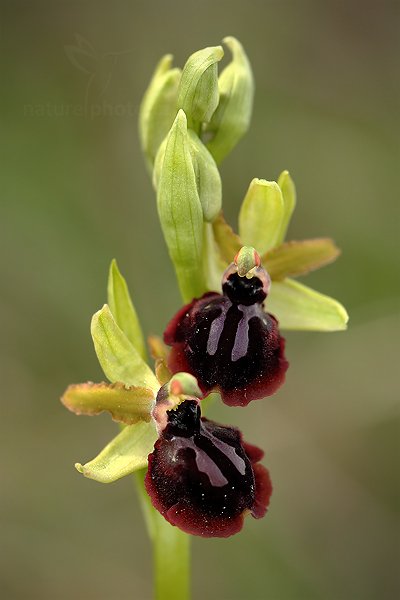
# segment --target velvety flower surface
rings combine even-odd
[[[167,422],[149,457],[148,470],[145,481],[147,491],[155,508],[172,524],[190,534],[205,537],[228,537],[242,530],[244,516],[249,512],[256,518],[263,517],[267,509],[272,489],[268,471],[259,463],[264,453],[258,448],[243,442],[239,429],[218,424],[201,417],[198,399],[184,400],[176,409],[167,411]]]
[[[164,334],[165,343],[172,347],[168,361],[168,366],[172,372],[187,371],[196,377],[203,392],[207,393],[214,389],[218,389],[224,402],[229,405],[238,406],[246,406],[250,401],[271,395],[283,384],[288,364],[284,355],[284,340],[280,335],[276,318],[264,311],[263,304],[268,294],[270,283],[268,275],[262,267],[257,267],[251,277],[239,276],[236,265],[232,263],[225,273],[223,280],[223,294],[208,293],[186,305],[178,312],[168,325]]]

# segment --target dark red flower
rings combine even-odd
[[[246,406],[250,401],[271,395],[283,384],[288,364],[284,355],[284,339],[280,335],[276,318],[263,310],[263,303],[267,296],[271,281],[265,270],[259,266],[253,269],[252,277],[239,276],[237,265],[233,263],[224,274],[222,294],[211,292],[183,307],[169,323],[164,334],[165,343],[172,347],[168,361],[168,366],[173,373],[184,371],[194,374],[204,394],[216,388],[226,404],[234,406]]]
[[[166,424],[149,457],[148,470],[145,481],[147,491],[155,508],[172,524],[190,534],[206,537],[227,537],[242,530],[244,516],[250,512],[256,519],[264,516],[268,506],[272,488],[268,472],[259,462],[263,456],[262,450],[244,442],[238,429],[221,425],[200,416],[199,400],[193,398],[185,400],[176,408],[167,412]]]

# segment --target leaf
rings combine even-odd
[[[158,188],[157,201],[160,221],[171,259],[174,265],[180,289],[185,302],[202,295],[205,290],[205,285],[202,270],[202,251],[203,217],[202,209],[197,189],[195,174],[189,146],[186,117],[184,112],[180,110],[168,135]]]
[[[223,41],[228,47],[232,54],[232,61],[221,73],[218,82],[220,97],[218,106],[212,117],[210,122],[206,127],[206,131],[212,138],[207,142],[207,146],[217,163],[221,162],[232,150],[247,131],[250,123],[253,105],[254,89],[253,75],[249,61],[240,42],[233,37],[226,37]]]
[[[282,243],[285,238],[292,214],[296,205],[296,189],[293,181],[288,171],[286,170],[281,173],[278,179],[278,184],[281,190],[284,203],[284,212],[279,233],[276,240],[276,245]]]
[[[97,415],[105,411],[110,413],[114,421],[120,422],[130,425],[142,421],[149,422],[151,418],[151,411],[154,405],[155,397],[153,391],[147,388],[139,387],[127,387],[121,383],[108,384],[104,383],[97,384],[89,382],[69,386],[61,399],[62,403],[72,412],[78,415]]]
[[[185,64],[183,69],[179,87],[178,100],[178,108],[181,109],[186,113],[189,125],[193,129],[199,131],[199,124],[209,121],[217,107],[219,98],[217,64],[222,58],[224,54],[223,48],[220,45],[215,47],[208,47],[198,51],[191,55]]]
[[[212,224],[215,241],[217,245],[222,258],[229,264],[232,262],[237,253],[243,245],[238,235],[233,230],[230,225],[226,222],[222,212],[219,214]]]
[[[100,453],[99,455],[89,462],[83,465],[76,463],[75,468],[86,477],[102,483],[111,483],[139,469],[146,467],[148,455],[153,451],[154,444],[157,439],[157,433],[153,421],[149,423],[141,422],[124,428]]]
[[[302,275],[332,262],[339,256],[340,251],[332,240],[328,238],[319,238],[307,240],[287,242],[267,252],[262,258],[262,263],[268,272],[272,280],[281,280],[288,276]]]
[[[92,319],[91,328],[91,332],[97,356],[104,373],[111,382],[121,382],[129,386],[147,387],[157,392],[159,388],[158,382],[154,374],[116,323],[108,306],[104,305],[102,309],[95,313]]]
[[[161,144],[168,132],[172,124],[177,112],[177,99],[181,70],[177,68],[172,69],[171,66],[173,57],[169,53],[161,59],[156,68],[151,81],[144,95],[139,111],[139,129],[142,148],[147,160],[150,172],[154,163],[157,152]]]
[[[277,241],[281,228],[282,221],[284,214],[284,204],[281,190],[277,183],[255,178],[251,182],[241,207],[239,215],[239,234],[244,245],[253,246],[260,255],[277,245]]]
[[[273,282],[265,307],[266,311],[277,317],[281,329],[323,331],[338,331],[347,329],[348,315],[344,307],[337,301],[291,279],[287,279],[281,282]]]
[[[146,359],[146,348],[143,335],[138,317],[130,296],[126,281],[119,271],[117,263],[114,258],[110,266],[108,282],[108,304],[112,314],[117,324],[144,360]]]

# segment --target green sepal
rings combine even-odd
[[[157,201],[160,221],[170,256],[176,271],[179,287],[185,302],[202,295],[205,290],[205,285],[202,270],[202,252],[203,214],[198,192],[193,161],[191,156],[186,117],[184,111],[180,110],[168,135],[161,170],[158,188]]]
[[[208,47],[196,52],[189,57],[183,69],[178,92],[178,108],[183,109],[187,116],[189,127],[199,132],[201,123],[208,122],[211,118],[218,105],[219,97],[217,63],[222,59],[224,52],[221,46]]]
[[[118,326],[113,317],[108,305],[104,305],[103,308],[94,314],[91,323],[91,332],[97,356],[101,366],[106,376],[112,383],[117,382],[121,382],[129,386],[136,386],[149,388],[157,393],[159,386],[157,379],[149,367],[141,357],[130,341]]]
[[[148,455],[153,451],[154,444],[158,437],[155,426],[153,421],[148,423],[142,422],[124,428],[94,459],[83,465],[79,463],[75,464],[76,469],[86,477],[102,483],[111,483],[121,478],[147,466]]]
[[[317,269],[334,261],[339,256],[340,251],[335,244],[330,238],[317,238],[307,240],[286,242],[277,247],[272,249],[262,256],[262,263],[264,267],[268,272],[272,280],[281,280],[289,276],[295,276],[302,275]]]
[[[284,203],[281,190],[278,183],[255,178],[251,182],[241,207],[239,215],[239,234],[244,246],[245,245],[253,246],[260,255],[277,245],[280,231],[284,214]]]
[[[226,37],[223,41],[228,47],[232,54],[232,61],[221,73],[218,82],[220,98],[218,106],[205,130],[208,135],[212,136],[207,146],[217,163],[221,162],[233,149],[249,128],[252,112],[254,92],[254,81],[250,63],[242,46],[235,37]]]
[[[291,279],[273,282],[265,304],[266,311],[272,314],[278,319],[280,328],[291,330],[330,331],[338,331],[347,329],[348,315],[344,307],[336,300],[320,293]]]
[[[120,273],[116,260],[113,259],[110,266],[107,289],[108,295],[108,304],[112,314],[117,324],[144,360],[146,359],[146,347],[143,334],[137,314],[131,299],[125,278]]]
[[[61,402],[72,412],[78,415],[85,415],[92,416],[97,415],[103,412],[109,412],[113,420],[127,425],[131,425],[142,421],[149,422],[151,418],[151,412],[154,406],[155,400],[155,394],[151,389],[132,386],[128,387],[121,383],[108,384],[106,383],[89,383],[75,384],[69,386],[62,397]]]
[[[150,83],[144,95],[139,112],[139,130],[142,148],[145,155],[150,172],[151,172],[157,151],[161,143],[167,134],[177,113],[177,102],[179,83],[181,75],[181,70],[177,68],[171,69],[172,59],[172,55],[168,54],[161,59],[156,68]]]
[[[284,204],[284,211],[278,235],[277,234],[276,244],[282,243],[285,238],[290,221],[292,215],[296,205],[296,189],[293,181],[288,171],[286,170],[281,173],[278,179],[278,184],[281,190]]]

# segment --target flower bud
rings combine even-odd
[[[142,148],[147,160],[150,171],[151,170],[159,147],[167,134],[172,124],[177,112],[177,100],[179,83],[181,75],[181,70],[177,68],[171,69],[172,55],[167,55],[162,58],[157,66],[151,81],[142,101],[139,114],[139,130]]]
[[[165,145],[165,151],[160,169],[157,196],[158,211],[163,232],[170,255],[174,265],[180,289],[184,298],[188,300],[201,295],[205,289],[202,270],[202,254],[203,214],[196,182],[196,176],[191,153],[185,112],[180,110],[167,137]]]
[[[210,139],[207,145],[216,162],[220,163],[235,146],[246,132],[250,123],[253,103],[254,89],[253,75],[249,61],[239,41],[233,37],[227,37],[223,40],[232,53],[232,61],[222,72],[219,78],[218,83],[220,98],[218,106],[205,130],[208,134]]]
[[[188,146],[192,160],[192,164],[195,175],[197,190],[203,213],[204,220],[211,223],[219,213],[222,205],[222,186],[220,174],[216,164],[212,156],[193,130],[187,130],[187,140]],[[160,146],[154,165],[153,178],[153,186],[157,189],[166,148],[166,139]]]
[[[196,52],[189,57],[183,69],[179,86],[178,99],[178,108],[183,109],[187,116],[189,127],[199,132],[201,128],[201,123],[209,121],[218,105],[219,97],[217,63],[222,59],[224,52],[221,46],[215,47],[208,47]]]

